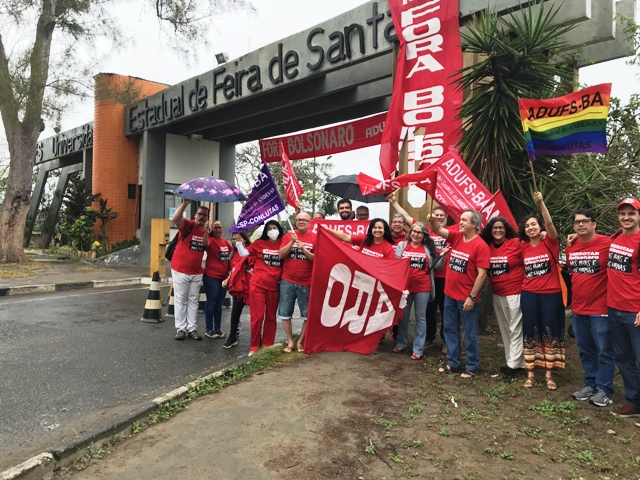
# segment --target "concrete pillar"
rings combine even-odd
[[[220,144],[219,161],[219,177],[235,185],[235,145],[221,142]],[[235,224],[234,207],[235,203],[220,203],[218,206],[218,218],[222,223],[224,227],[225,237],[227,234],[229,229]]]
[[[82,177],[85,181],[85,191],[92,193],[93,167],[93,149],[84,149],[82,153],[83,157],[82,164]]]
[[[41,164],[38,168],[38,173],[34,189],[32,193],[28,214],[26,221],[23,245],[25,248],[29,246],[30,241],[42,197],[49,172],[47,168],[47,164]]]
[[[166,134],[162,132],[150,131],[146,130],[143,134],[140,147],[140,166],[142,173],[141,212],[140,233],[140,255],[139,264],[145,266],[150,264],[151,218],[166,218],[164,199],[166,150]]]

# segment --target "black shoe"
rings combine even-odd
[[[238,343],[238,341],[236,337],[230,335],[227,339],[227,340],[223,346],[223,348],[227,349],[232,348],[232,347],[237,345]]]
[[[195,330],[188,332],[187,336],[192,339],[195,340],[200,341],[202,340],[202,336],[200,336],[196,330]]]
[[[182,330],[177,330],[177,332],[174,338],[177,340],[184,340],[186,336],[186,332]]]

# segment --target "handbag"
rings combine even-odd
[[[167,246],[165,252],[165,258],[170,261],[172,260],[172,257],[175,251],[180,234],[178,231],[174,237]],[[194,225],[193,222],[188,229],[184,233],[182,239],[183,241],[192,232]]]

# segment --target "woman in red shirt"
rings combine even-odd
[[[407,304],[398,325],[397,344],[393,351],[397,353],[404,351],[408,345],[408,326],[411,307],[415,302],[415,331],[411,359],[418,360],[422,359],[426,335],[426,312],[433,286],[433,275],[432,266],[436,263],[437,256],[435,244],[423,222],[417,222],[411,226],[409,234],[410,241],[400,242],[396,247],[396,257],[400,259],[408,259],[410,263]],[[443,261],[437,264],[442,265]]]
[[[238,344],[240,329],[240,317],[244,307],[249,301],[249,288],[251,276],[253,269],[253,257],[241,257],[234,246],[231,253],[230,264],[230,271],[229,275],[222,283],[223,288],[228,288],[233,300],[230,321],[230,334],[222,348],[230,348]],[[233,233],[233,243],[240,242],[245,248],[252,244],[248,235],[245,232]]]
[[[366,235],[351,235],[327,228],[327,231],[343,242],[350,243],[358,247],[363,254],[377,258],[396,259],[395,255],[394,244],[389,225],[384,219],[376,218],[370,222]]]
[[[534,199],[538,204],[543,220],[535,215],[529,215],[520,222],[519,237],[522,241],[521,248],[525,275],[523,281],[521,297],[521,308],[523,316],[523,334],[525,365],[528,375],[524,387],[531,388],[534,382],[534,368],[545,370],[545,382],[549,390],[554,390],[558,387],[552,377],[552,371],[563,371],[565,367],[565,350],[564,343],[565,315],[558,270],[558,235],[540,192],[535,192]],[[541,233],[545,229],[547,233],[543,240]]]
[[[282,259],[278,256],[284,232],[280,224],[275,220],[270,220],[265,225],[261,237],[245,249],[240,242],[235,242],[240,256],[251,256],[255,258],[254,269],[250,284],[251,295],[249,299],[251,334],[251,339],[249,356],[253,355],[260,347],[270,346],[274,344],[277,325],[276,320],[276,314],[279,298],[279,285],[282,272]]]
[[[226,288],[222,286],[223,280],[227,278],[229,273],[229,262],[231,250],[231,244],[222,236],[223,230],[223,224],[219,221],[215,221],[211,229],[207,230],[208,235],[203,238],[203,241],[207,255],[204,269],[203,282],[206,293],[206,302],[204,311],[206,328],[205,335],[210,338],[224,338],[225,334],[221,330],[221,322],[223,301],[226,295]]]
[[[481,238],[486,242],[490,250],[490,266],[488,270],[488,277],[491,283],[493,294],[493,304],[505,351],[506,366],[501,367],[505,381],[511,381],[516,375],[525,373],[525,366],[523,350],[521,296],[524,273],[520,241],[514,229],[504,217],[494,217],[489,221],[480,234]]]

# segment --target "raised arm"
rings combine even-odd
[[[250,255],[250,253],[244,246],[241,241],[236,241],[236,243],[237,253],[242,257],[246,257]]]
[[[411,227],[415,223],[415,219],[410,216],[406,210],[399,205],[397,201],[394,192],[386,196],[387,200],[397,213],[399,213],[404,218],[405,224]]]
[[[437,235],[445,239],[447,239],[449,235],[449,231],[441,225],[440,221],[431,214],[426,215],[430,225],[430,227],[432,232]]]
[[[172,216],[171,220],[176,226],[179,230],[183,228],[185,221],[183,215],[187,205],[191,204],[191,200],[183,199],[183,201],[176,210]]]
[[[543,195],[539,192],[534,192],[534,199],[537,203],[542,216],[545,223],[545,227],[548,235],[551,240],[557,240],[558,236],[557,230],[553,224],[552,219],[548,210],[543,200]]]
[[[352,240],[350,235],[328,228],[325,227],[326,231],[331,234],[335,237],[344,242],[348,243],[352,243]]]

